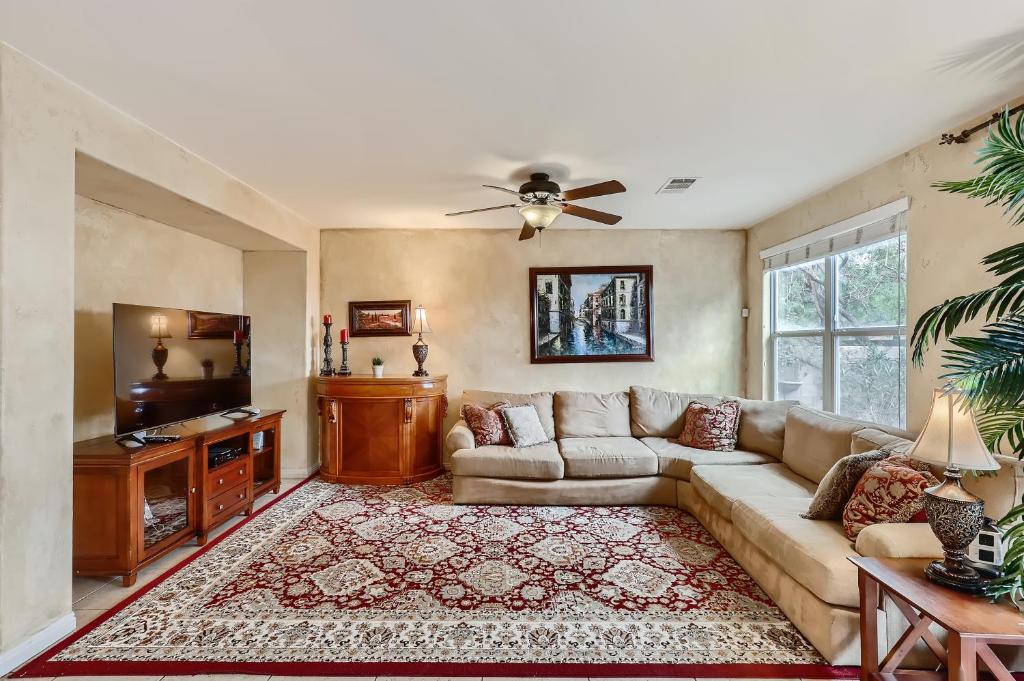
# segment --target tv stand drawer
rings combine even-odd
[[[208,498],[218,495],[223,491],[234,487],[241,481],[248,481],[249,477],[250,463],[247,457],[242,457],[224,464],[208,472],[207,481]]]
[[[241,485],[232,489],[222,492],[208,502],[208,509],[211,519],[215,523],[227,516],[233,515],[243,507],[248,505],[251,493],[248,485]]]

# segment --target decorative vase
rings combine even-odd
[[[372,365],[373,374],[375,378],[382,378],[384,374],[384,365]]]
[[[201,364],[202,375],[203,379],[212,379],[214,374],[214,366],[211,362],[210,364]]]

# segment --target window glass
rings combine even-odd
[[[837,306],[836,327],[842,328],[900,326],[905,323],[906,271],[905,265],[906,249],[904,236],[836,255]]]
[[[823,344],[821,336],[777,337],[775,344],[775,368],[776,399],[799,400],[802,404],[819,409],[823,407]]]
[[[818,260],[777,271],[775,275],[776,289],[776,322],[778,331],[811,330],[822,329],[824,325],[824,315],[826,308],[825,281],[825,260]]]
[[[905,336],[896,335],[892,336],[846,336],[838,338],[838,361],[837,412],[845,416],[895,426],[902,426],[906,419],[905,371],[906,365]]]

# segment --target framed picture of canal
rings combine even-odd
[[[652,311],[653,307],[653,266],[601,266],[587,267],[532,268],[529,272],[531,315],[531,363],[653,361]]]

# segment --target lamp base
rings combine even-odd
[[[949,466],[945,472],[945,480],[940,484],[925,490],[925,509],[930,527],[943,546],[944,560],[931,562],[925,569],[926,576],[935,583],[954,589],[971,593],[979,593],[984,589],[985,581],[981,574],[966,562],[966,551],[981,529],[984,518],[984,502],[962,487],[960,480],[962,474],[956,466]]]
[[[949,566],[943,561],[936,560],[925,567],[925,575],[932,581],[945,587],[972,594],[982,594],[988,581],[975,569],[962,563],[953,567]]]
[[[423,342],[422,338],[422,334],[420,334],[418,340],[412,347],[414,358],[418,365],[418,369],[414,371],[412,375],[418,377],[424,377],[429,376],[428,372],[424,369],[424,364],[428,355],[428,345]]]

